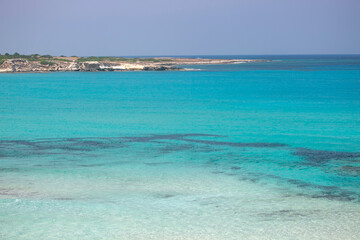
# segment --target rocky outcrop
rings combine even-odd
[[[95,61],[90,61],[92,62],[84,62],[79,64],[79,69],[81,69],[83,71],[99,71],[101,70],[103,66],[100,65],[103,65],[99,62]]]
[[[22,59],[10,59],[12,60],[8,60],[4,61],[2,65],[0,65],[0,72],[14,72],[31,71],[35,67],[33,63],[32,65],[29,61]]]
[[[179,70],[179,68],[172,66],[145,66],[143,69],[143,70],[148,71],[160,71],[175,70]]]
[[[79,70],[82,71],[88,71],[92,72],[97,71],[117,71],[126,70],[126,67],[122,64],[111,63],[95,61],[90,61],[86,62],[83,62],[79,64]]]
[[[32,62],[22,59],[11,59],[3,62],[0,66],[0,72],[38,72],[61,71],[82,71],[86,72],[107,71],[157,71],[176,70],[180,69],[172,66],[168,66],[151,64],[138,64],[106,62],[93,61],[81,62],[80,63],[73,61],[74,62],[53,61],[49,62],[52,64],[41,64],[41,62],[36,61]]]
[[[23,59],[11,59],[4,61],[0,66],[0,72],[39,72],[60,71],[78,71],[79,69],[76,63],[68,62],[64,62],[54,63],[50,62],[49,64],[42,64],[38,61],[30,61]]]

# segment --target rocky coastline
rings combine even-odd
[[[232,59],[205,59],[183,58],[151,58],[151,60],[147,59],[132,59],[131,63],[127,58],[126,61],[111,61],[107,60],[101,61],[79,61],[79,58],[75,57],[57,57],[56,59],[52,59],[44,63],[44,61],[31,61],[21,58],[17,58],[4,60],[0,66],[0,73],[38,72],[66,72],[70,71],[89,72],[114,71],[175,71],[186,70],[178,65],[194,65],[217,64],[232,64],[265,61],[267,60]]]

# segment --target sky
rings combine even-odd
[[[360,0],[354,0],[126,0],[16,0],[0,0],[0,53],[45,54],[73,56],[141,56],[190,55],[238,55],[289,54],[360,54]]]

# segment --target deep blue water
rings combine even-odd
[[[245,58],[273,60],[266,62],[226,65],[185,66],[197,70],[174,72],[33,73],[0,75],[0,224],[0,235],[5,239],[38,239],[45,234],[51,239],[145,239],[151,235],[155,239],[182,237],[192,239],[224,238],[233,239],[253,237],[257,239],[293,239],[300,234],[306,238],[325,239],[359,239],[360,233],[356,227],[360,221],[360,57],[356,55],[330,55],[326,56],[245,56]],[[213,56],[213,58],[238,58],[242,56]],[[313,232],[311,223],[317,223],[318,232]],[[265,235],[261,229],[269,229]]]

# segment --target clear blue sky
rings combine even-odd
[[[63,0],[59,1],[49,0],[0,0],[0,53],[12,52],[63,55],[114,55],[118,56],[137,55],[201,55],[224,54],[337,54],[341,53],[360,54],[360,0],[354,0],[125,0]]]

